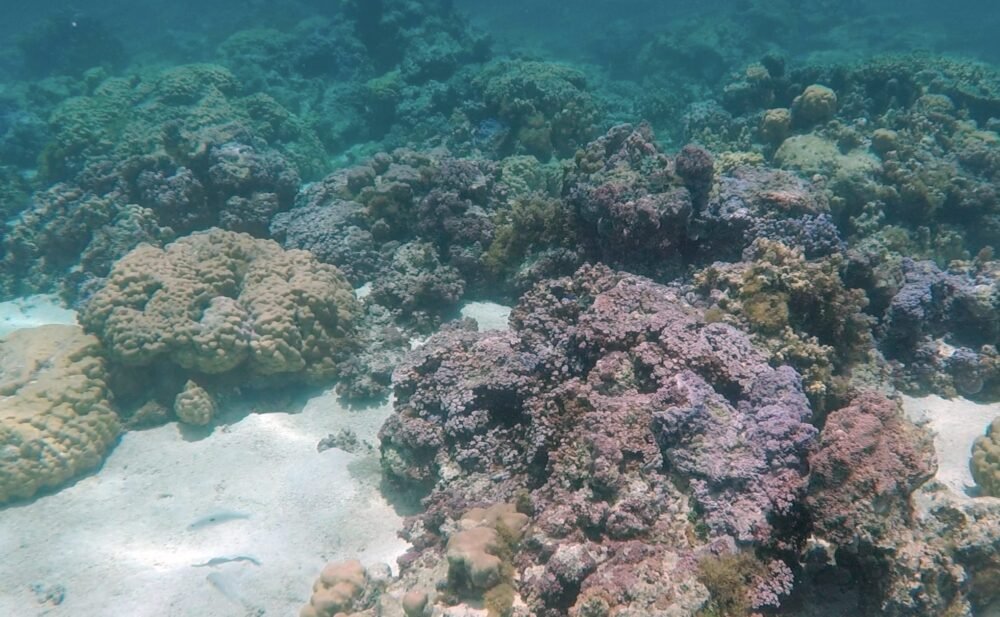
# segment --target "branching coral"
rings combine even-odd
[[[695,279],[702,292],[717,302],[718,308],[735,316],[740,324],[748,328],[771,353],[776,362],[787,362],[803,372],[808,392],[817,400],[835,392],[833,377],[848,371],[854,362],[865,359],[873,344],[870,319],[862,313],[868,301],[861,290],[847,288],[839,275],[844,262],[838,254],[809,262],[800,251],[773,241],[758,239],[747,252],[747,261],[733,264],[717,263],[697,273]]]

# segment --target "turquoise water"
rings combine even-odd
[[[471,615],[535,617],[838,615],[985,617],[1000,613],[1000,260],[1000,8],[987,1],[738,0],[733,2],[394,0],[155,2],[43,0],[8,6],[0,26],[0,526],[0,615]]]

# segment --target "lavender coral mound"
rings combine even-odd
[[[768,517],[789,514],[801,498],[804,469],[803,457],[816,435],[815,429],[807,423],[810,413],[797,373],[788,366],[771,371],[762,371],[742,385],[744,400],[735,406],[729,403],[723,394],[693,373],[684,372],[674,378],[674,401],[665,410],[653,413],[668,462],[677,470],[690,478],[693,493],[705,514],[705,522],[714,532],[730,534],[742,541],[767,541],[773,532]],[[711,351],[743,352],[740,360],[759,359],[749,348],[749,342]],[[722,331],[706,335],[713,338],[727,337],[729,332]]]
[[[684,263],[692,261],[737,260],[756,237],[779,241],[795,247],[801,246],[808,257],[828,255],[843,250],[843,241],[829,213],[829,205],[819,188],[789,172],[743,166],[716,172],[712,157],[700,147],[688,144],[673,158],[660,150],[648,125],[618,125],[580,151],[565,180],[563,192],[568,202],[577,209],[581,239],[590,255],[606,263],[657,277],[676,277]]]
[[[219,374],[239,370],[253,375],[328,375],[334,371],[334,354],[349,344],[358,307],[350,287],[336,267],[320,263],[305,251],[284,251],[274,242],[216,229],[183,238],[161,249],[144,244],[117,263],[105,284],[80,313],[81,324],[101,338],[114,361],[127,366],[174,365],[196,373]]]
[[[573,277],[546,281],[526,294],[511,315],[512,331],[481,333],[458,329],[436,335],[398,367],[394,377],[397,413],[383,426],[382,460],[389,476],[405,484],[432,488],[423,527],[431,531],[467,506],[523,497],[531,502],[535,526],[524,541],[516,564],[524,576],[521,591],[537,614],[557,614],[572,606],[571,615],[598,600],[641,614],[666,606],[693,611],[705,603],[704,590],[694,581],[696,554],[705,547],[686,516],[694,516],[708,538],[775,548],[775,523],[795,516],[805,489],[805,455],[816,434],[798,375],[790,367],[773,368],[742,332],[722,324],[705,324],[676,291],[641,277],[615,272],[603,266],[584,266]],[[779,562],[774,569],[786,581],[790,572]]]
[[[589,144],[577,155],[575,169],[569,174],[564,192],[575,206],[582,222],[589,227],[587,236],[594,245],[591,251],[609,264],[634,266],[636,261],[650,269],[662,269],[661,261],[678,258],[688,222],[693,210],[692,196],[674,172],[674,161],[656,147],[649,125],[620,125],[609,130],[607,134]],[[705,172],[691,156],[681,159],[691,167],[690,176],[702,190]],[[711,177],[711,161],[701,163]]]
[[[931,261],[915,261],[904,257],[899,266],[900,280],[885,310],[878,332],[887,357],[901,362],[896,367],[905,386],[917,390],[932,388],[947,393],[992,399],[1000,388],[1000,359],[996,353],[1000,339],[1000,262],[981,262],[943,272]]]

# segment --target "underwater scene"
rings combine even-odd
[[[76,0],[0,1],[0,381],[0,617],[1000,617],[1000,7],[995,0],[709,0],[504,0]]]

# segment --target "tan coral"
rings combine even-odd
[[[503,529],[513,540],[519,540],[523,534],[529,522],[529,517],[523,513],[517,512],[515,505],[510,503],[499,503],[486,508],[474,508],[465,513],[459,521],[459,526],[463,529],[470,529],[476,527],[490,527],[496,529]]]
[[[215,402],[208,392],[192,380],[187,380],[183,390],[176,396],[174,404],[174,411],[178,419],[183,423],[198,426],[206,426],[211,422],[216,410]]]
[[[831,88],[822,85],[814,84],[805,88],[803,92],[793,100],[791,111],[794,124],[803,127],[808,127],[831,120],[837,111],[837,95]]]
[[[762,119],[760,127],[760,134],[762,139],[771,144],[779,144],[783,141],[790,135],[791,131],[792,118],[790,109],[784,108],[774,108],[766,111]]]
[[[315,584],[309,604],[303,607],[300,612],[300,617],[332,617],[336,615],[350,613],[363,595],[367,581],[367,573],[359,560],[348,560],[341,562],[331,562],[325,566]]]
[[[717,309],[736,317],[737,324],[748,329],[777,362],[789,363],[803,374],[805,387],[816,403],[822,397],[834,392],[834,375],[866,356],[872,345],[869,320],[862,311],[868,301],[861,290],[848,288],[839,275],[843,260],[837,255],[811,260],[806,259],[802,250],[769,239],[757,239],[747,251],[748,260],[734,264],[716,263],[695,274],[696,284],[704,291],[721,290]],[[713,312],[712,319],[725,319]]]
[[[353,322],[361,311],[349,285],[336,267],[318,262],[308,251],[284,250],[277,243],[243,234],[214,229],[184,237],[162,249],[143,244],[118,262],[105,283],[79,316],[86,329],[101,337],[113,359],[125,365],[144,366],[166,361],[205,374],[221,374],[240,369],[256,375],[297,374],[326,378],[333,372],[333,356],[351,341]]]
[[[501,553],[519,540],[528,526],[529,517],[516,511],[514,504],[501,503],[485,508],[472,508],[458,522],[459,530],[450,537],[446,546],[449,579],[454,587],[480,591],[486,591],[502,582],[503,577]]]
[[[0,341],[0,503],[30,497],[45,488],[53,488],[99,465],[119,434],[120,422],[111,406],[99,341],[75,326],[52,325],[16,331]]]
[[[500,550],[500,538],[496,530],[489,527],[475,527],[454,533],[449,539],[446,549],[449,566],[449,578],[455,586],[483,590],[491,588],[500,581],[500,569],[503,561],[494,554]]]
[[[983,495],[1000,497],[1000,417],[996,417],[991,424],[986,433],[975,441],[972,451],[972,457],[970,465],[973,476]]]

